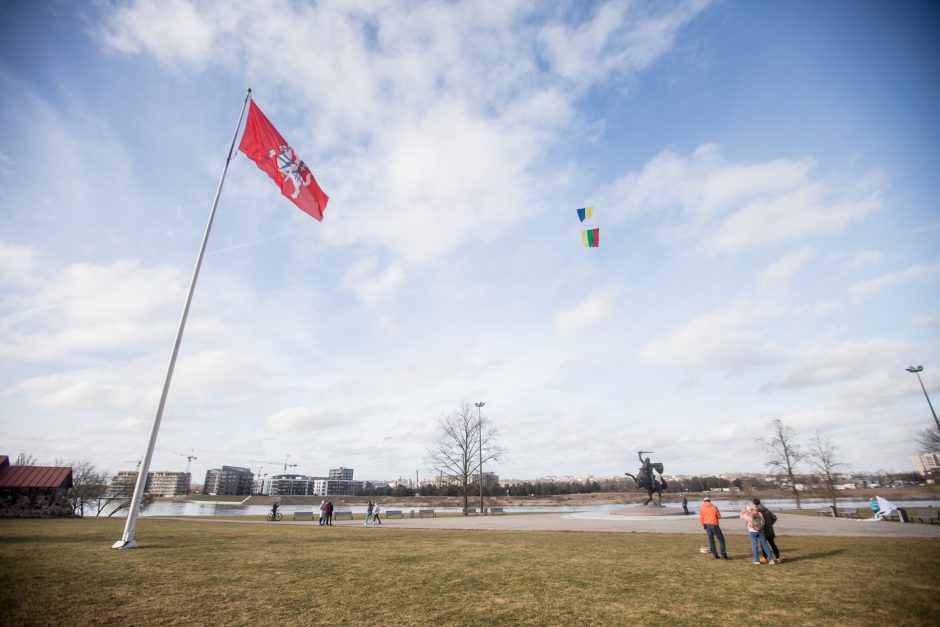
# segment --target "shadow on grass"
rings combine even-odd
[[[846,552],[844,549],[832,549],[832,550],[821,552],[808,553],[804,555],[793,555],[793,553],[784,553],[782,563],[816,560],[838,556]]]

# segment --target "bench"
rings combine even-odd
[[[940,523],[940,510],[917,510],[917,514],[913,517],[914,521],[927,524],[936,524]]]
[[[827,509],[822,509],[824,510],[817,510],[817,515],[819,516],[823,516],[829,517],[833,516],[831,510]]]
[[[426,516],[431,517],[436,517],[435,510],[431,509],[418,509],[418,515],[420,519]]]
[[[853,511],[850,511],[845,509],[841,509],[837,511],[836,516],[846,518],[856,519],[860,518],[859,514],[857,509]]]
[[[463,508],[462,512],[463,512],[464,515],[474,514],[478,513],[477,512],[476,508]]]
[[[505,508],[499,507],[493,507],[489,509],[491,515],[492,514],[505,514],[504,509]]]
[[[388,510],[384,512],[380,512],[380,515],[384,514],[385,519],[396,517],[395,518],[403,519],[403,515],[402,510]]]
[[[314,512],[310,511],[299,511],[293,513],[293,520],[313,520]]]
[[[353,521],[354,517],[352,511],[346,510],[338,511],[334,511],[332,517],[335,519],[341,518],[345,518]]]

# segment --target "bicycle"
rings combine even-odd
[[[278,512],[269,512],[265,518],[269,521],[281,521],[283,517],[282,513]]]

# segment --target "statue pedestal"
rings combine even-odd
[[[663,505],[637,505],[609,511],[611,515],[626,516],[651,516],[655,517],[662,516],[687,516],[681,507],[671,507]]]

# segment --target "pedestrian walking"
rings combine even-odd
[[[729,560],[726,550],[726,544],[719,523],[721,516],[719,511],[711,502],[710,497],[706,496],[703,500],[702,506],[700,510],[700,522],[702,526],[706,531],[708,538],[710,550],[715,559],[719,559]],[[715,538],[717,538],[720,546],[720,557],[715,545]]]
[[[368,503],[365,517],[364,526],[369,524],[372,517],[373,510],[374,506],[372,501],[370,500]]]
[[[681,504],[683,508],[685,516],[689,514],[688,507],[688,501],[686,495],[683,495],[682,498]]]
[[[380,504],[376,503],[373,510],[373,525],[381,525],[380,514]]]
[[[762,516],[764,520],[764,533],[767,543],[771,548],[774,560],[779,564],[782,560],[778,548],[775,542],[775,534],[774,525],[777,521],[775,514],[763,505],[759,498],[754,498],[753,502],[757,510]],[[765,563],[770,559],[770,555],[763,552],[763,547],[760,546],[762,555],[761,562]]]
[[[326,503],[325,499],[321,501],[320,508],[319,525],[323,526],[326,522]]]
[[[758,546],[762,548],[766,555],[771,555],[771,550],[767,543],[764,531],[764,519],[754,504],[749,504],[739,514],[740,518],[745,520],[751,543],[753,556],[755,565],[761,565]],[[766,563],[774,566],[775,560],[770,558]]]

